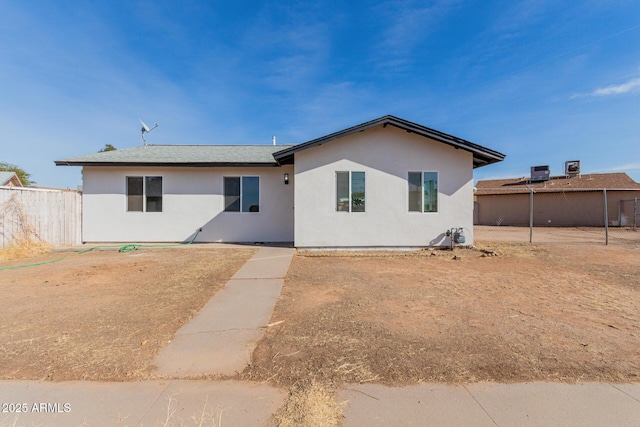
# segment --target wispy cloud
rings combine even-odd
[[[436,0],[426,5],[422,2],[414,0],[389,0],[372,8],[375,14],[379,16],[381,21],[386,23],[381,32],[381,38],[375,46],[374,52],[375,58],[374,62],[380,68],[390,71],[402,71],[411,65],[417,46],[424,42],[429,36],[441,29],[446,18],[450,16],[462,3],[458,0]],[[381,50],[385,55],[380,55]]]
[[[635,89],[640,88],[640,78],[634,78],[625,83],[618,85],[612,85],[602,88],[596,89],[592,94],[595,96],[604,96],[621,94],[629,92]]]
[[[622,84],[605,86],[607,87],[598,88],[591,92],[586,94],[577,94],[573,95],[570,99],[582,98],[587,97],[599,97],[619,95],[627,93],[634,92],[640,90],[640,77],[635,77]]]
[[[605,168],[596,170],[595,172],[597,173],[610,172],[622,172],[635,171],[640,170],[640,163],[635,162],[637,163],[628,163],[610,167]]]

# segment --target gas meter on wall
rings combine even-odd
[[[446,236],[451,238],[451,247],[453,250],[454,244],[464,244],[466,240],[465,236],[463,233],[463,229],[464,228],[461,227],[457,228],[452,228],[446,232]]]

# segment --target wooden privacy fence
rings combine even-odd
[[[81,243],[81,195],[77,191],[50,189],[42,189],[7,187],[0,187],[0,248],[4,248],[19,240],[28,239],[47,242],[53,245],[73,245]]]

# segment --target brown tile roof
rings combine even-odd
[[[476,194],[494,194],[517,193],[528,192],[530,187],[537,192],[547,192],[581,190],[640,190],[640,183],[636,182],[625,173],[605,173],[603,174],[584,174],[573,177],[556,176],[547,181],[541,181],[531,182],[528,177],[517,178],[513,179],[491,180],[482,180],[477,182],[476,186],[477,190]]]

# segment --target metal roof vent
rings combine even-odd
[[[532,166],[531,169],[531,176],[530,180],[533,182],[536,181],[546,181],[550,179],[550,172],[549,167],[550,166],[547,165],[543,166]]]
[[[571,160],[565,162],[565,175],[569,177],[574,177],[579,175],[580,173],[580,160]]]

